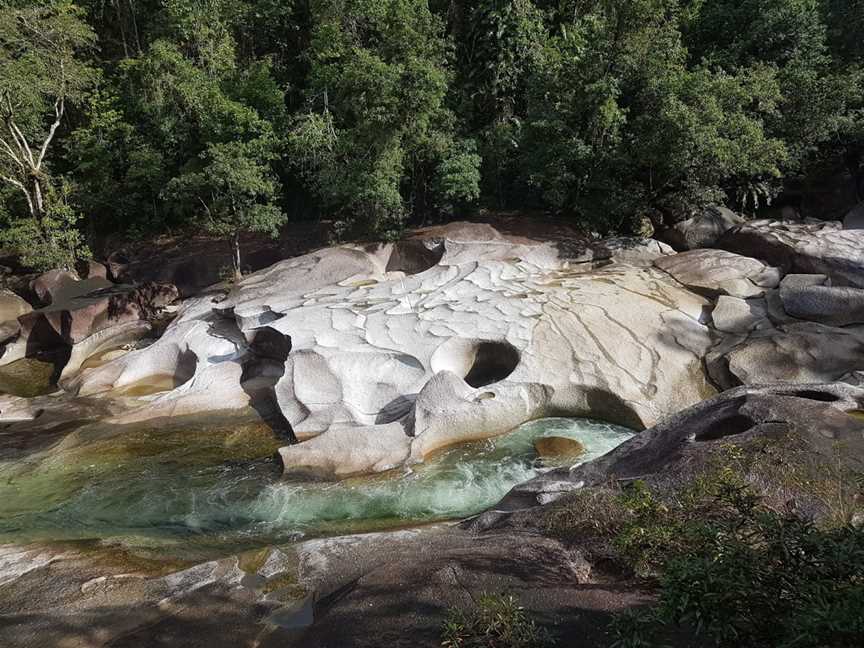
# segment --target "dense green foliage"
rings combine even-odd
[[[152,236],[176,227],[210,231],[234,242],[235,270],[240,270],[238,236],[243,231],[277,232],[291,218],[333,218],[341,232],[393,235],[413,219],[466,214],[475,207],[543,210],[571,216],[594,229],[627,231],[646,216],[656,223],[675,221],[714,201],[750,212],[766,205],[789,181],[805,179],[825,166],[861,175],[864,164],[864,84],[861,77],[863,4],[857,0],[513,0],[261,0],[0,0],[0,218],[4,221],[3,244],[17,249],[31,266],[67,265],[101,234]]]
[[[864,633],[864,529],[851,526],[821,528],[795,512],[782,512],[766,507],[747,485],[723,480],[714,487],[713,497],[667,509],[644,491],[638,496],[642,503],[636,519],[625,524],[619,544],[648,551],[659,572],[660,600],[655,608],[622,616],[617,622],[620,648],[656,645],[651,638],[666,626],[686,624],[718,646],[843,648],[857,644]]]
[[[0,10],[0,118],[4,122],[0,135],[0,178],[7,204],[5,210],[6,221],[1,240],[20,250],[25,262],[40,266],[58,265],[68,267],[80,256],[86,254],[75,226],[79,217],[68,199],[69,189],[65,179],[52,172],[53,150],[56,136],[70,105],[82,100],[94,84],[98,72],[85,60],[95,44],[95,34],[83,20],[81,10],[66,1]]]

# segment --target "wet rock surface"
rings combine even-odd
[[[584,446],[577,440],[565,437],[549,436],[538,438],[534,443],[534,445],[539,457],[555,457],[559,456],[572,457],[577,457],[584,452]]]
[[[54,363],[53,382],[62,381],[75,375],[88,359],[108,351],[133,345],[154,332],[151,321],[164,307],[177,299],[178,293],[172,285],[146,285],[138,286],[116,285],[94,272],[90,278],[80,280],[75,273],[64,271],[51,271],[36,278],[32,283],[33,292],[45,305],[36,309],[25,309],[11,322],[0,324],[3,332],[0,336],[0,366],[28,359],[39,358]]]
[[[642,585],[593,562],[577,543],[565,543],[543,534],[545,508],[576,490],[636,479],[673,488],[678,481],[699,474],[728,444],[764,440],[781,447],[794,440],[803,456],[812,457],[816,471],[823,461],[837,465],[837,443],[846,448],[839,460],[854,466],[864,458],[864,420],[848,414],[864,408],[864,391],[844,384],[796,386],[783,385],[732,390],[689,409],[640,434],[604,456],[574,469],[557,469],[514,489],[498,507],[458,527],[443,525],[400,531],[321,539],[258,549],[192,566],[133,558],[88,545],[42,546],[7,546],[0,548],[0,640],[9,647],[28,646],[38,640],[73,646],[235,646],[253,642],[263,646],[370,647],[383,645],[440,646],[441,625],[451,609],[472,607],[480,593],[508,593],[569,646],[610,646],[613,640],[608,627],[615,613],[652,602],[654,595]],[[821,504],[779,482],[778,497],[787,498],[793,492],[801,509],[818,515]],[[690,637],[672,645],[701,646]]]

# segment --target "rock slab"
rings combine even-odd
[[[755,256],[788,272],[827,275],[833,284],[864,288],[864,230],[855,229],[843,230],[840,221],[802,223],[766,220],[756,220],[730,230],[718,243],[718,247],[743,255]]]
[[[769,267],[758,259],[742,256],[721,250],[699,249],[657,259],[653,265],[666,272],[683,285],[690,289],[710,297],[725,295],[741,298],[758,297],[764,295],[766,289],[777,287],[782,276],[777,269]]]

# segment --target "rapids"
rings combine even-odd
[[[495,439],[448,448],[413,468],[334,482],[292,481],[283,479],[274,452],[282,442],[260,423],[248,421],[170,424],[154,422],[119,428],[97,424],[83,427],[48,449],[27,456],[0,461],[0,542],[94,541],[102,545],[119,545],[133,553],[182,559],[200,559],[259,546],[317,536],[359,532],[407,526],[471,515],[491,506],[513,486],[563,462],[537,456],[532,443],[538,437],[552,435],[578,439],[586,449],[579,462],[601,456],[631,436],[630,430],[594,420],[554,418],[533,421]]]

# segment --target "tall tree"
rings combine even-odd
[[[226,0],[170,0],[165,3],[164,15],[160,19],[162,36],[154,40],[141,55],[121,62],[115,84],[106,87],[91,101],[90,121],[75,132],[70,142],[82,202],[112,219],[121,216],[121,223],[143,234],[169,225],[194,226],[230,240],[233,272],[238,277],[242,268],[239,243],[241,232],[252,231],[276,234],[286,219],[282,207],[282,187],[276,169],[285,114],[284,93],[274,79],[268,59],[242,58],[234,34],[246,18],[244,5]]]
[[[409,213],[423,215],[447,202],[473,199],[477,193],[471,166],[478,161],[470,143],[457,141],[453,116],[444,104],[450,78],[449,50],[441,21],[430,10],[426,0],[315,0],[311,8],[315,25],[309,55],[311,66],[307,100],[308,111],[299,117],[291,134],[292,149],[308,180],[326,207],[339,215],[346,227],[357,223],[381,232],[396,233]],[[462,182],[453,182],[452,174],[463,168]]]
[[[684,32],[685,43],[694,62],[721,68],[731,74],[747,74],[749,69],[769,66],[775,69],[781,96],[778,110],[766,120],[766,128],[770,134],[783,140],[789,152],[783,171],[789,174],[806,173],[806,166],[826,144],[830,149],[857,91],[854,79],[836,65],[830,54],[825,17],[825,3],[821,0],[712,0],[699,4]]]
[[[203,225],[206,230],[229,240],[232,252],[232,268],[235,281],[242,277],[242,265],[240,237],[243,232],[262,232],[277,237],[280,227],[287,219],[278,204],[280,196],[280,185],[269,164],[274,155],[273,141],[265,137],[253,141],[210,144],[200,157],[201,170],[187,172],[172,180],[166,189],[167,194],[196,201],[203,210]]]
[[[70,106],[84,99],[97,74],[84,57],[94,47],[94,33],[82,19],[82,12],[69,1],[20,6],[6,4],[0,8],[0,145],[0,180],[15,188],[26,207],[26,214],[14,214],[5,238],[22,247],[27,247],[30,260],[41,266],[57,263],[70,266],[79,252],[80,242],[74,228],[76,216],[66,200],[68,192],[60,189],[51,174],[51,160],[57,135]]]
[[[549,37],[548,29],[544,22],[545,13],[533,0],[460,0],[452,3],[449,14],[456,55],[455,87],[450,91],[456,98],[456,110],[469,132],[476,133],[483,162],[483,188],[497,207],[503,207],[519,193],[516,181],[519,175],[518,143],[521,137],[526,95],[533,72]]]
[[[737,76],[706,66],[688,66],[680,32],[681,6],[677,0],[605,0],[581,4],[582,10],[559,24],[558,35],[548,41],[534,73],[521,150],[521,164],[527,185],[535,187],[549,207],[581,217],[589,226],[615,230],[631,226],[640,215],[667,222],[686,217],[693,209],[708,202],[724,201],[724,191],[740,180],[750,182],[776,177],[785,152],[782,142],[766,137],[762,122],[776,110],[779,94],[772,70],[766,68]]]

